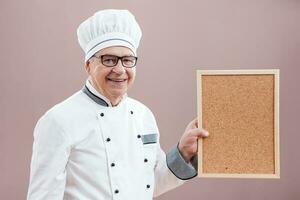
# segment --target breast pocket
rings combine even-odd
[[[158,138],[158,134],[154,133],[155,134],[148,134],[142,135],[143,146],[144,152],[144,162],[146,166],[147,169],[153,170],[155,166],[156,160],[157,146]]]

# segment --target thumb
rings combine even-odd
[[[193,129],[198,128],[198,118],[197,117],[193,119],[189,124],[187,129]]]

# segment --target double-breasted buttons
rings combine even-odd
[[[137,134],[137,138],[140,139],[141,137],[140,133],[138,136]]]
[[[115,165],[115,163],[111,163],[111,167],[114,167]]]
[[[111,140],[109,137],[105,140],[108,142],[112,141]]]
[[[103,117],[104,115],[104,113],[100,113],[100,116]]]
[[[149,189],[150,187],[149,183],[148,185],[147,183],[146,188]]]
[[[119,192],[119,190],[117,189],[113,192],[116,194],[120,193]]]
[[[145,163],[149,161],[148,160],[146,157],[144,160]]]
[[[133,114],[133,111],[131,109],[130,113]]]

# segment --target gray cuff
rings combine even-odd
[[[187,163],[184,159],[179,151],[178,146],[179,145],[174,145],[166,155],[166,157],[167,165],[171,172],[178,178],[182,180],[187,180],[197,176],[197,171],[191,163]]]

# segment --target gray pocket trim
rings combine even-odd
[[[144,145],[147,144],[157,143],[158,135],[157,133],[153,133],[155,134],[150,134],[142,135],[142,141]]]

